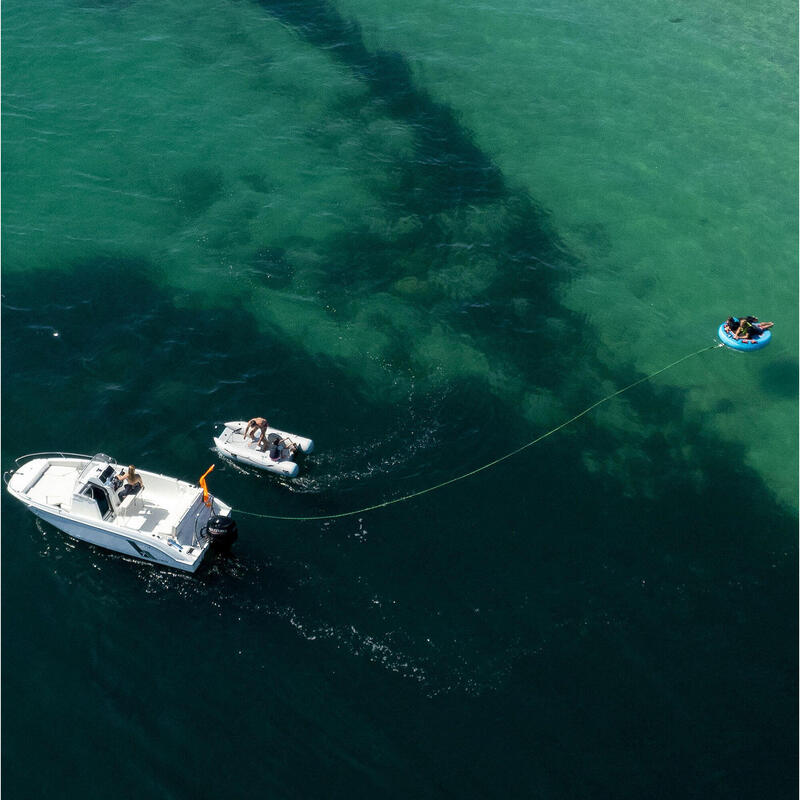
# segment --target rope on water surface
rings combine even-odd
[[[663,367],[604,397],[569,419],[552,429],[512,451],[477,468],[427,488],[406,495],[354,510],[333,514],[310,516],[285,516],[264,514],[235,509],[237,513],[259,518],[288,521],[315,521],[336,519],[365,513],[410,500],[473,476],[514,456],[554,434],[587,414],[602,404],[649,380],[686,360],[712,349],[724,347],[722,343],[715,343],[680,358]]]

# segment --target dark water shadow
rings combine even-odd
[[[391,284],[400,277],[424,279],[429,271],[455,263],[450,246],[461,242],[473,249],[465,258],[490,258],[494,261],[495,279],[472,300],[453,304],[435,286],[426,288],[414,301],[457,331],[467,332],[493,359],[511,360],[512,369],[539,385],[547,385],[559,370],[549,355],[558,353],[554,361],[563,360],[564,342],[578,334],[584,322],[562,307],[556,292],[580,265],[558,237],[545,210],[526,194],[510,188],[493,160],[475,144],[474,138],[450,107],[436,101],[414,81],[408,60],[398,52],[372,52],[366,46],[359,24],[343,17],[330,2],[293,3],[263,1],[259,5],[304,40],[320,48],[362,82],[368,93],[354,101],[359,107],[340,110],[351,120],[354,114],[381,115],[403,122],[413,136],[413,158],[391,157],[383,165],[388,180],[375,190],[388,215],[399,220],[408,214],[420,223],[411,232],[382,235],[357,227],[325,241],[323,248],[326,270],[332,279],[325,289],[333,304],[344,308],[363,291],[392,291]],[[476,243],[463,217],[487,206],[500,221]],[[542,325],[542,310],[559,318],[557,325]],[[512,306],[508,297],[520,297],[534,301]],[[528,346],[534,334],[539,346]]]
[[[333,60],[343,65],[365,84],[370,94],[368,102],[378,102],[386,116],[404,121],[413,131],[415,139],[415,157],[412,164],[397,164],[401,174],[396,202],[413,209],[415,213],[431,214],[469,203],[479,203],[502,197],[507,190],[501,172],[473,141],[449,107],[435,101],[414,82],[408,60],[398,52],[370,52],[365,44],[359,25],[342,17],[332,4],[325,2],[274,2],[263,0],[260,4],[267,12],[289,27],[301,38],[327,52]]]

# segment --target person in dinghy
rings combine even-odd
[[[220,453],[237,461],[287,477],[296,477],[299,467],[294,460],[295,454],[308,454],[314,450],[314,440],[284,431],[266,427],[266,419],[257,417],[247,422],[240,420],[226,422],[220,436],[214,436],[213,440]]]
[[[268,421],[262,417],[254,417],[248,421],[243,434],[243,438],[246,440],[249,436],[256,442],[256,432],[259,431],[260,433],[258,441],[262,442],[265,440],[268,427]]]
[[[292,458],[297,450],[297,445],[286,438],[282,437],[275,433],[271,433],[266,436],[262,436],[258,449],[262,452],[269,450],[269,454],[270,458],[276,461],[284,457],[284,451],[285,449],[287,458]]]

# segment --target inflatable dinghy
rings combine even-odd
[[[241,463],[256,467],[286,477],[295,477],[298,472],[298,464],[293,460],[295,452],[309,453],[313,451],[313,440],[268,427],[265,434],[269,445],[262,452],[257,432],[255,442],[251,436],[245,440],[243,436],[247,423],[243,421],[225,422],[225,428],[218,437],[214,437],[214,442],[221,453]]]
[[[718,329],[718,337],[723,344],[732,349],[743,351],[754,351],[766,347],[771,338],[771,330],[765,330],[756,338],[752,339],[736,338],[731,331],[727,323],[723,322]]]

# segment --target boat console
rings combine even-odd
[[[117,493],[121,483],[116,476],[116,462],[108,456],[99,455],[94,457],[82,472],[76,484],[73,505],[78,501],[78,505],[85,505],[84,497],[95,503],[99,511],[101,519],[109,519],[119,512],[122,504]]]

